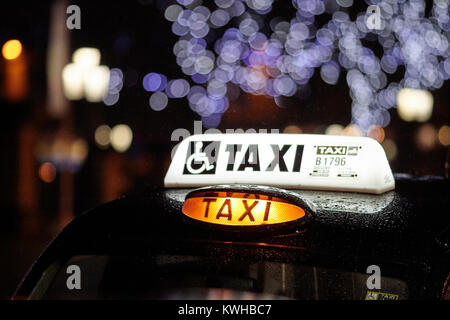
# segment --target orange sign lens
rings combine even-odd
[[[305,217],[305,211],[301,208],[287,202],[283,199],[265,195],[249,194],[234,192],[204,192],[187,198],[184,203],[182,211],[185,215],[193,219],[209,223],[232,226],[251,226],[266,225],[282,223],[293,221]]]

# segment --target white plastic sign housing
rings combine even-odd
[[[295,134],[206,134],[191,136],[179,143],[176,151],[164,180],[165,188],[197,187],[224,184],[245,184],[269,186],[291,189],[328,190],[361,192],[379,194],[395,188],[395,182],[384,151],[380,144],[372,138],[323,135]]]

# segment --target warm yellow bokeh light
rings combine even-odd
[[[114,126],[111,130],[110,135],[110,142],[112,146],[116,151],[121,152],[125,152],[130,146],[132,142],[133,136],[132,130],[129,126],[124,124]]]
[[[19,57],[22,52],[22,46],[21,41],[13,39],[15,40],[10,40],[5,43],[2,48],[2,54],[5,59],[9,60],[13,60]]]
[[[84,96],[88,102],[101,102],[108,89],[110,74],[109,68],[103,65],[99,65],[101,59],[101,55],[99,50],[95,48],[78,48],[73,55],[73,63],[70,63],[65,66],[62,73],[65,97],[70,100],[81,100]]]
[[[109,76],[109,68],[106,66],[94,66],[84,71],[84,94],[87,101],[92,102],[100,102],[105,94],[108,88],[110,74]]]
[[[283,133],[289,133],[298,134],[303,133],[302,129],[298,126],[294,125],[289,125],[284,128]]]
[[[436,144],[438,137],[438,131],[432,124],[428,123],[423,125],[422,125],[417,132],[416,137],[416,141],[418,146],[420,150],[424,151],[428,151],[434,148]]]
[[[439,142],[444,146],[449,146],[450,144],[450,127],[446,125],[444,125],[439,129],[438,136]]]
[[[73,140],[71,147],[70,155],[72,160],[77,162],[82,164],[85,160],[88,154],[88,146],[86,142],[82,139],[78,139],[74,141]]]
[[[79,66],[83,69],[83,71],[99,65],[100,64],[101,56],[99,49],[95,48],[91,48],[84,47],[77,49],[73,54],[73,62]]]
[[[63,84],[63,88],[65,96],[70,100],[79,100],[83,98],[84,92],[84,84],[83,71],[81,67],[74,63],[71,63],[66,65],[63,69],[62,74]]]
[[[326,128],[325,133],[327,135],[342,135],[344,128],[342,125],[338,124],[331,124]]]
[[[359,126],[353,124],[346,126],[343,130],[341,134],[341,135],[348,136],[362,136],[362,132]]]
[[[400,117],[402,119],[405,121],[414,121],[423,122],[427,121],[431,117],[433,109],[433,96],[429,91],[409,88],[403,88],[398,92],[397,97],[397,110]]]

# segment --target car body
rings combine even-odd
[[[246,183],[199,186],[188,188],[148,188],[100,206],[74,219],[53,241],[34,264],[15,293],[13,299],[259,299],[449,299],[450,249],[449,180],[441,177],[416,177],[398,173],[395,177],[395,189],[379,194],[343,191],[292,189]],[[250,216],[241,215],[242,220],[250,221],[245,225],[216,224],[190,217],[186,212],[187,200],[197,196],[219,199],[233,198],[235,194],[245,205],[245,214],[262,199],[275,199],[301,209],[304,214],[301,218],[281,223],[252,225]],[[74,266],[82,271],[79,287],[69,287]]]

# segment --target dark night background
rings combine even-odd
[[[115,198],[145,184],[162,186],[163,178],[170,162],[170,153],[176,142],[171,141],[171,133],[178,128],[185,128],[193,135],[194,121],[202,119],[189,108],[187,99],[172,99],[164,110],[157,112],[151,109],[148,103],[150,94],[142,88],[142,79],[149,72],[163,73],[169,78],[187,78],[175,62],[172,48],[177,39],[171,32],[169,22],[165,20],[163,10],[170,1],[134,0],[130,1],[74,1],[81,9],[81,30],[69,30],[70,54],[79,47],[95,47],[101,50],[101,64],[120,69],[124,72],[124,85],[118,103],[112,106],[82,100],[69,102],[70,110],[64,118],[53,117],[47,110],[47,76],[46,65],[52,1],[11,2],[2,5],[0,12],[0,45],[11,39],[19,39],[23,46],[23,58],[27,67],[24,77],[27,88],[20,98],[12,100],[4,90],[6,61],[0,58],[0,105],[2,112],[0,119],[0,176],[0,206],[1,210],[0,231],[0,299],[8,299],[27,269],[45,246],[70,219],[88,209]],[[304,99],[287,99],[281,109],[272,98],[241,93],[240,97],[231,103],[218,128],[224,132],[228,128],[278,129],[282,133],[289,125],[305,133],[323,133],[330,124],[348,125],[351,120],[351,100],[348,86],[342,73],[335,86],[323,82],[317,71],[309,83],[309,96]],[[445,166],[449,156],[449,147],[439,142],[437,135],[439,128],[449,124],[448,81],[439,90],[433,91],[434,105],[432,117],[426,122],[433,128],[425,146],[418,141],[417,137],[424,123],[402,121],[394,109],[390,109],[391,123],[384,129],[385,138],[395,142],[398,154],[389,161],[394,172],[418,175],[446,175]],[[69,131],[74,136],[85,141],[88,147],[87,157],[75,172],[58,172],[50,182],[44,182],[39,175],[41,163],[36,152],[37,146]],[[95,144],[94,133],[99,125],[106,124],[111,127],[122,122],[133,130],[133,142],[125,153],[116,152],[113,148],[101,149]],[[291,17],[289,0],[278,4],[270,15]],[[353,17],[368,6],[359,0],[348,12]],[[319,25],[330,18],[325,14],[316,19]]]

